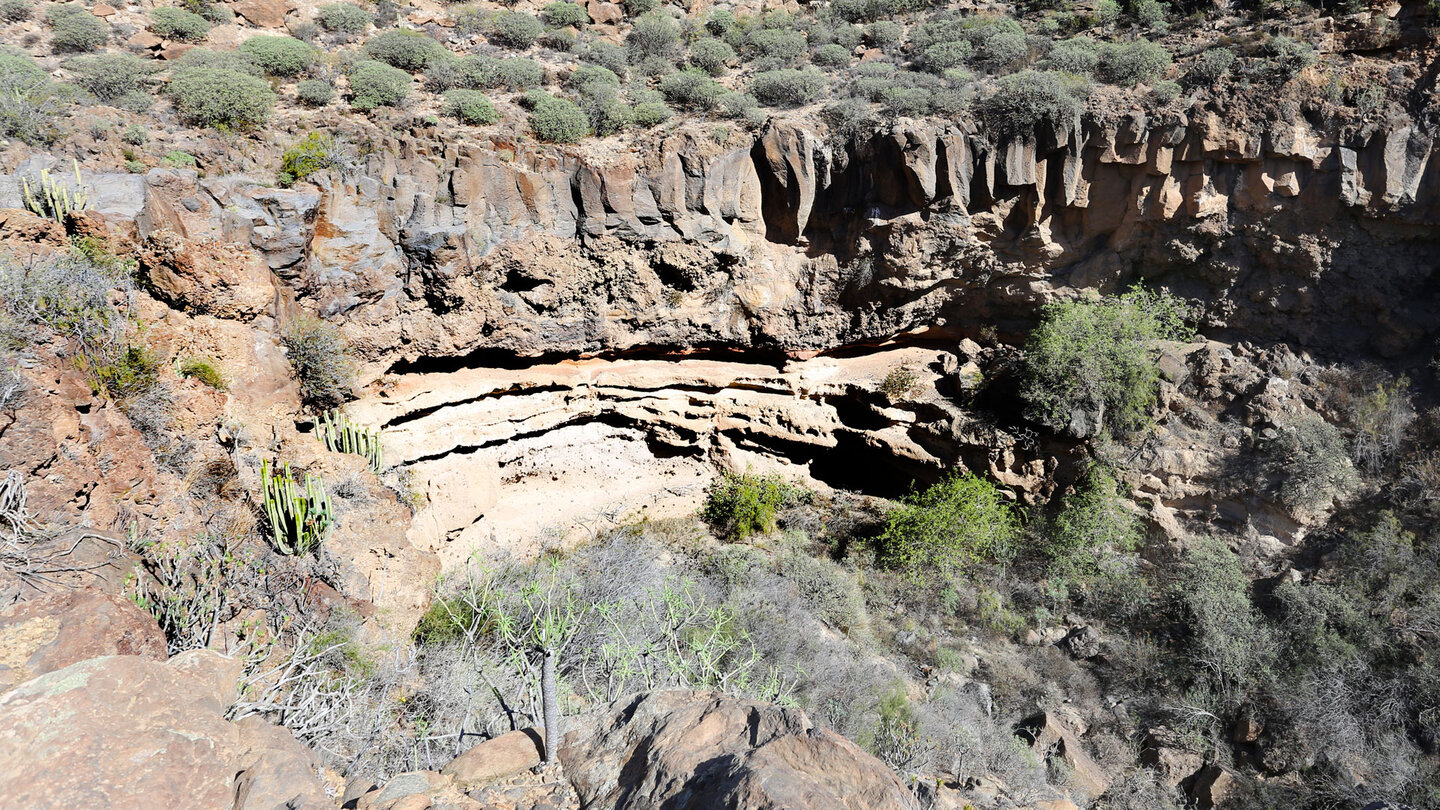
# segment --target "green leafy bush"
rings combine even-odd
[[[1139,548],[1143,539],[1143,529],[1138,518],[1127,509],[1121,496],[1118,482],[1109,471],[1098,467],[1091,470],[1077,493],[1066,497],[1044,536],[1041,551],[1046,561],[1046,574],[1053,590],[1067,592],[1078,591],[1088,597],[1091,603],[1103,603],[1110,612],[1129,613],[1139,609],[1144,600],[1140,589],[1141,582],[1127,554]]]
[[[198,165],[198,160],[192,155],[186,152],[178,150],[171,150],[164,155],[160,160],[160,164],[163,168],[176,169],[195,169]]]
[[[496,14],[491,23],[491,37],[497,44],[518,49],[528,49],[544,31],[542,24],[533,16],[522,12],[510,11],[503,11]]]
[[[412,76],[404,70],[373,60],[366,60],[352,66],[349,76],[351,107],[358,110],[368,111],[381,106],[397,106],[407,98],[413,84]]]
[[[376,61],[392,67],[411,72],[424,70],[431,63],[446,57],[447,52],[437,41],[422,33],[406,29],[396,29],[383,32],[367,41],[363,47],[365,55]]]
[[[1056,429],[1064,429],[1077,436],[1093,436],[1107,430],[1119,435],[1130,435],[1149,426],[1157,396],[1159,373],[1152,355],[1158,341],[1187,339],[1191,333],[1183,324],[1184,305],[1170,295],[1135,289],[1120,296],[1050,303],[1043,310],[1043,319],[1026,343],[1026,369],[1021,391],[1034,418]]]
[[[589,42],[581,51],[580,56],[581,60],[606,68],[622,78],[626,76],[628,61],[625,49],[617,45],[602,41]]]
[[[746,36],[744,52],[749,58],[767,60],[765,65],[772,65],[776,67],[792,65],[800,60],[807,52],[807,40],[804,34],[798,31],[773,29],[755,29]]]
[[[884,49],[897,45],[904,37],[905,29],[895,21],[884,20],[871,23],[864,28],[864,39],[873,46]]]
[[[52,30],[52,43],[55,51],[86,52],[96,50],[108,42],[110,35],[110,25],[79,6],[54,6],[47,13],[47,20]],[[61,7],[67,11],[56,13]]]
[[[0,20],[7,22],[21,22],[31,18],[34,11],[34,5],[32,0],[0,0]]]
[[[1194,62],[1184,78],[1185,84],[1196,87],[1208,87],[1213,85],[1230,72],[1236,61],[1236,57],[1232,50],[1220,47],[1206,49]]]
[[[836,68],[848,66],[852,60],[851,50],[839,44],[832,43],[819,47],[812,56],[811,61],[818,66]]]
[[[633,110],[619,98],[615,89],[609,86],[597,84],[590,87],[589,91],[581,94],[580,106],[584,112],[595,135],[603,137],[617,132],[630,125],[633,120]]]
[[[373,21],[371,15],[359,6],[349,3],[334,3],[321,6],[316,10],[316,19],[321,27],[332,33],[351,34],[358,34],[369,28]]]
[[[310,133],[284,151],[281,161],[281,176],[284,181],[283,185],[306,179],[314,173],[340,166],[344,161],[344,151],[340,144],[329,134],[317,131]]]
[[[917,56],[917,66],[936,74],[965,65],[974,55],[974,46],[966,40],[937,43],[926,48]]]
[[[997,91],[979,101],[976,108],[980,118],[993,133],[1002,138],[1032,132],[1041,124],[1057,127],[1069,127],[1075,122],[1082,109],[1081,98],[1089,89],[1085,84],[1066,74],[1047,71],[1031,71],[1027,70],[1000,78]]]
[[[909,494],[893,508],[876,543],[877,559],[883,566],[918,576],[953,577],[975,563],[1008,559],[1013,553],[1019,530],[1019,523],[1013,509],[993,484],[972,474],[953,473],[926,490]]]
[[[444,96],[447,112],[463,123],[474,125],[489,125],[500,121],[500,116],[493,104],[483,93],[477,90],[456,89],[445,92]]]
[[[575,3],[559,0],[545,6],[540,14],[546,24],[555,27],[571,27],[580,28],[590,23],[590,16],[583,6]]]
[[[1275,660],[1276,642],[1273,633],[1249,598],[1249,580],[1237,557],[1219,538],[1198,538],[1190,543],[1179,567],[1172,595],[1183,616],[1181,626],[1189,630],[1186,648],[1198,670],[1208,675],[1217,691],[1231,700],[1238,699],[1268,676]]]
[[[1170,11],[1170,6],[1157,0],[1134,0],[1130,5],[1130,13],[1137,23],[1145,27],[1155,29],[1163,29]]]
[[[1325,509],[1337,498],[1355,489],[1360,481],[1347,451],[1347,444],[1341,431],[1317,415],[1307,414],[1284,426],[1264,447],[1265,458],[1261,471],[1279,482],[1278,493],[1282,502],[1293,509],[1311,511]]]
[[[289,324],[281,336],[293,374],[299,383],[302,402],[318,413],[338,406],[353,397],[354,366],[349,349],[338,328],[312,315],[302,314]]]
[[[692,68],[662,77],[658,88],[668,103],[681,107],[698,110],[709,110],[715,107],[721,95],[725,93],[725,88],[703,71]]]
[[[335,96],[335,88],[330,82],[319,79],[309,79],[298,83],[296,89],[297,99],[303,104],[310,106],[325,106],[332,102]]]
[[[721,40],[707,37],[696,40],[690,47],[689,54],[689,63],[696,68],[703,70],[713,76],[718,76],[724,73],[729,62],[736,58],[735,50],[729,45]]]
[[[200,42],[208,36],[210,25],[203,17],[180,8],[162,7],[150,10],[150,28],[154,33],[162,38],[185,42]]]
[[[726,473],[715,479],[707,490],[706,501],[700,514],[716,533],[733,540],[743,540],[755,535],[775,532],[778,509],[801,502],[807,497],[805,492],[775,475],[758,475],[747,472],[743,474]]]
[[[775,107],[795,107],[807,105],[817,100],[829,84],[823,74],[812,68],[799,69],[784,69],[760,72],[752,77],[748,90],[763,105]]]
[[[573,50],[578,41],[578,36],[569,28],[547,30],[540,36],[539,41],[542,46],[558,51],[567,52]]]
[[[1143,40],[1137,40],[1121,44],[1109,44],[1102,50],[1099,68],[1100,75],[1107,82],[1124,86],[1133,86],[1139,83],[1150,83],[1162,78],[1172,63],[1171,54],[1161,45]]]
[[[545,73],[541,65],[530,59],[519,57],[500,60],[497,69],[497,80],[500,85],[515,91],[523,91],[537,87],[544,83]]]
[[[267,122],[277,97],[265,81],[257,77],[230,70],[210,68],[188,68],[177,72],[169,85],[168,92],[182,117],[197,126],[236,129],[249,129]]]
[[[117,400],[123,400],[141,396],[155,386],[159,378],[160,362],[154,353],[146,347],[131,344],[111,361],[93,367],[93,382],[97,393],[102,393]]]
[[[993,72],[999,73],[1016,68],[1024,63],[1029,53],[1029,43],[1024,33],[1014,32],[999,32],[982,40],[977,49],[975,60],[977,64]]]
[[[584,93],[599,85],[614,89],[620,87],[621,81],[616,74],[605,68],[595,65],[589,65],[581,64],[566,80],[566,86],[577,93]]]
[[[643,128],[651,128],[667,121],[674,115],[673,110],[662,102],[648,101],[635,104],[632,110],[632,123],[636,126]]]
[[[1298,42],[1286,36],[1276,36],[1267,41],[1263,47],[1265,58],[1258,61],[1254,72],[1258,77],[1281,83],[1287,82],[1299,75],[1302,71],[1316,63],[1317,58],[1313,47],[1306,43]]]
[[[589,121],[584,111],[573,102],[536,92],[532,101],[533,106],[529,116],[529,123],[537,138],[542,141],[554,143],[576,143],[589,132]]]
[[[258,77],[263,75],[263,71],[248,55],[238,51],[217,51],[201,48],[191,48],[172,63],[171,72],[175,74],[187,69],[198,68],[208,68],[232,71]]]
[[[255,36],[243,42],[238,50],[251,58],[267,75],[282,77],[293,77],[310,68],[318,61],[318,52],[313,46],[296,38],[275,36]]]
[[[229,383],[221,372],[208,360],[197,358],[188,358],[179,365],[178,372],[181,377],[194,379],[218,391],[228,390]]]

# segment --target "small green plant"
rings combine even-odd
[[[208,36],[210,25],[203,17],[183,9],[170,7],[153,8],[150,13],[150,28],[157,35],[163,38],[184,42],[200,42]]]
[[[286,78],[295,76],[309,69],[318,61],[319,55],[314,46],[295,38],[278,36],[256,36],[245,40],[238,49],[253,60],[267,75]]]
[[[1101,51],[1099,73],[1106,82],[1123,86],[1133,86],[1139,83],[1152,83],[1163,77],[1173,61],[1170,53],[1161,45],[1141,39],[1121,44],[1107,44]]]
[[[163,167],[173,169],[194,169],[198,167],[198,159],[194,156],[186,152],[178,150],[170,150],[161,159],[159,164]]]
[[[350,75],[351,106],[357,110],[368,111],[381,106],[397,106],[407,97],[413,84],[413,78],[406,71],[372,60],[366,60],[351,68]]]
[[[715,479],[707,491],[706,502],[701,512],[701,517],[718,532],[734,540],[742,541],[756,534],[767,534],[776,531],[777,510],[790,504],[804,501],[808,493],[774,475],[763,476],[747,472],[743,474],[726,473]]]
[[[140,396],[150,390],[158,380],[160,364],[153,352],[142,346],[130,345],[112,361],[94,366],[92,385],[96,392],[104,394],[121,401]]]
[[[233,70],[213,68],[191,68],[179,71],[171,81],[168,91],[182,117],[197,126],[239,130],[256,128],[268,121],[277,98],[267,82],[260,78]]]
[[[373,21],[372,16],[359,6],[349,3],[334,3],[318,7],[316,14],[316,19],[321,27],[329,32],[344,34],[358,34],[369,28]]]
[[[890,401],[899,401],[910,397],[915,391],[918,385],[918,376],[914,369],[906,365],[898,365],[890,370],[882,381],[879,389]]]
[[[72,158],[74,177],[73,187],[55,179],[47,169],[42,169],[35,185],[31,185],[29,178],[22,176],[20,180],[21,197],[25,208],[31,212],[63,224],[67,215],[73,211],[84,210],[89,201],[89,189],[83,183],[77,161]]]
[[[321,479],[307,472],[303,487],[294,480],[288,461],[277,471],[268,459],[263,459],[261,471],[263,507],[270,530],[272,543],[276,550],[285,555],[302,556],[317,548],[329,535],[335,524],[332,506]]]
[[[383,452],[378,429],[359,426],[355,424],[339,409],[332,409],[321,416],[317,436],[331,452],[356,454],[365,458],[371,470],[378,474],[384,470]]]
[[[315,173],[341,165],[344,160],[344,151],[338,142],[329,134],[317,131],[309,133],[306,137],[290,147],[282,154],[281,169],[281,185],[287,186],[297,181],[303,180]]]
[[[199,358],[188,358],[179,365],[178,372],[181,377],[194,379],[218,391],[227,391],[229,384],[224,376],[211,361]]]

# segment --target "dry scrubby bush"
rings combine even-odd
[[[711,38],[701,38],[692,43],[689,50],[689,63],[694,67],[704,71],[713,76],[718,76],[724,73],[729,63],[737,57],[733,48],[722,40]]]
[[[74,82],[103,102],[109,102],[144,88],[156,69],[152,62],[130,54],[103,54],[76,57],[66,62],[65,67],[72,75]]]
[[[56,121],[67,98],[49,79],[45,71],[27,54],[13,47],[0,45],[0,137],[14,138],[33,145],[48,143],[57,135]]]
[[[330,82],[319,79],[309,79],[298,83],[296,89],[297,99],[303,104],[310,106],[325,106],[335,99],[335,88]]]
[[[800,107],[817,101],[829,83],[824,75],[813,68],[798,69],[784,69],[764,71],[755,74],[751,79],[748,90],[761,104],[774,107]]]
[[[1278,495],[1283,503],[1293,509],[1308,512],[1322,510],[1330,506],[1334,500],[1354,490],[1361,482],[1347,453],[1346,441],[1340,430],[1317,415],[1307,413],[1283,427],[1262,446],[1264,457],[1258,471],[1278,483]]]
[[[695,110],[711,110],[717,105],[720,97],[726,93],[725,88],[703,71],[691,68],[667,75],[660,80],[659,89],[668,103],[680,107]]]
[[[363,47],[364,54],[371,59],[402,70],[413,72],[424,70],[430,65],[447,57],[448,53],[437,41],[422,33],[406,29],[397,29],[383,32],[367,41]]]
[[[34,3],[30,0],[0,0],[0,20],[7,22],[21,22],[31,18],[34,11]]]
[[[187,51],[174,61],[171,72],[177,74],[184,70],[195,68],[206,68],[232,71],[258,77],[263,75],[263,71],[248,55],[238,51],[217,51],[201,48],[195,48]]]
[[[280,338],[293,372],[299,383],[302,402],[317,413],[336,407],[353,397],[354,365],[349,349],[338,328],[312,315],[305,314],[298,317],[286,327]]]
[[[110,35],[110,25],[78,5],[58,5],[47,8],[46,19],[52,30],[52,44],[56,51],[86,52],[96,50],[108,42]]]
[[[976,106],[980,118],[991,131],[1002,138],[1031,133],[1042,125],[1057,128],[1073,128],[1083,108],[1082,99],[1089,89],[1086,84],[1072,75],[1048,71],[1028,70],[1002,77],[995,91],[981,99]]]
[[[366,30],[373,21],[371,15],[360,7],[350,3],[334,3],[318,7],[316,14],[316,19],[321,27],[330,32],[345,34],[357,34]]]

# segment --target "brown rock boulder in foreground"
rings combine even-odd
[[[60,591],[0,608],[0,694],[25,681],[91,658],[112,655],[130,655],[163,662],[167,654],[166,639],[154,619],[131,602],[92,588]]]
[[[620,810],[661,807],[683,810],[730,808],[750,810],[909,810],[919,805],[897,777],[879,761],[836,733],[814,726],[804,712],[707,692],[668,691],[651,693],[613,704],[581,728],[566,734],[558,754],[583,806]]]
[[[40,810],[87,807],[132,810],[181,807],[190,810],[269,810],[282,805],[292,809],[332,807],[316,777],[315,758],[286,731],[251,718],[235,724],[224,719],[225,707],[236,698],[241,663],[208,650],[185,652],[164,663],[137,656],[110,656],[90,659],[27,681],[0,698],[0,791],[4,806]]]

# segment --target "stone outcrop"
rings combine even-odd
[[[241,662],[207,651],[195,651],[162,662],[138,656],[105,656],[76,663],[22,683],[0,698],[0,791],[8,805],[31,808],[93,807],[126,808],[186,807],[201,810],[272,810],[276,807],[307,808],[332,807],[316,777],[316,756],[295,741],[288,732],[255,719],[233,723],[224,718],[225,708],[236,698]]]
[[[875,759],[835,733],[815,726],[803,712],[706,693],[672,691],[651,693],[615,704],[565,736],[559,756],[583,806],[630,810],[653,807],[770,810],[834,809],[861,810],[908,810],[919,805],[896,776]]]
[[[64,589],[0,609],[0,695],[27,680],[91,658],[112,655],[134,656],[155,661],[165,661],[167,651],[165,638],[153,618],[129,601],[92,588]]]

